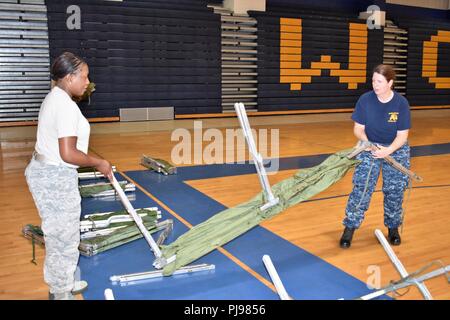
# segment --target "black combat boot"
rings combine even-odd
[[[388,239],[390,243],[391,244],[395,246],[400,245],[401,243],[401,238],[398,231],[398,228],[389,228],[388,231]]]
[[[344,231],[340,240],[340,247],[345,249],[350,247],[354,231],[355,231],[355,229],[347,227],[344,230]]]

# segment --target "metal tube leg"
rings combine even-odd
[[[114,295],[112,289],[108,288],[106,290],[105,288],[104,295],[106,300],[115,300]]]
[[[273,264],[271,259],[269,255],[264,255],[262,259],[269,274],[274,284],[278,294],[279,295],[281,300],[292,300],[292,299],[288,294],[285,289],[284,285],[283,285],[279,276]]]
[[[261,210],[264,210],[275,205],[279,202],[279,199],[274,197],[268,180],[266,171],[263,162],[261,155],[258,153],[251,130],[246,113],[245,108],[243,103],[235,103],[235,109],[241,126],[251,154],[255,162],[255,166],[257,171],[258,177],[267,199],[266,198],[267,203],[261,207]]]
[[[381,244],[389,257],[392,263],[393,263],[397,270],[403,278],[407,277],[409,275],[405,268],[401,262],[398,258],[386,239],[383,234],[379,229],[375,229],[375,234]],[[416,285],[426,300],[431,300],[433,299],[430,292],[429,291],[425,285],[425,284],[420,282],[416,282]]]
[[[430,272],[419,277],[414,280],[417,281],[413,283],[412,284],[410,280],[390,286],[386,288],[381,289],[371,293],[363,296],[358,299],[363,300],[370,300],[395,290],[401,289],[412,285],[416,285],[416,282],[423,282],[446,273],[450,272],[450,265],[448,265],[444,268],[441,268]]]
[[[114,174],[111,182],[120,198],[128,213],[130,214],[150,246],[154,254],[157,259],[162,259],[162,254],[159,248],[147,229],[145,227],[142,221],[142,218],[138,215],[123,191],[116,179]]]
[[[151,279],[164,277],[162,270],[157,270],[155,271],[144,272],[122,275],[114,275],[110,277],[110,282],[115,282],[124,283]],[[203,264],[198,265],[194,265],[181,267],[181,268],[174,271],[173,275],[175,275],[205,271],[215,270],[215,265]]]

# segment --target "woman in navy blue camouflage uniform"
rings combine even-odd
[[[346,216],[343,222],[345,228],[340,241],[340,246],[345,249],[350,247],[354,231],[359,228],[364,218],[364,214],[368,209],[371,197],[376,185],[381,171],[383,180],[382,190],[384,195],[384,223],[388,230],[388,241],[394,245],[398,245],[402,242],[397,228],[402,224],[402,206],[404,192],[408,185],[408,176],[402,173],[383,160],[386,156],[391,156],[406,168],[410,168],[410,150],[407,140],[410,127],[410,113],[408,100],[392,89],[395,78],[395,71],[389,65],[379,65],[374,69],[372,81],[373,90],[364,94],[359,98],[352,116],[354,123],[354,135],[361,141],[369,141],[377,145],[379,149],[375,151],[366,150],[358,155],[357,159],[363,161],[356,167],[353,177],[353,189],[349,197],[346,209]]]

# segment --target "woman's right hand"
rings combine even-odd
[[[101,159],[99,164],[96,166],[97,170],[101,172],[104,176],[110,180],[112,179],[113,175],[112,167],[110,163],[107,160]]]
[[[366,143],[367,145],[368,141],[369,140],[359,140],[355,146],[354,148],[358,148],[362,146]],[[372,146],[368,146],[364,151],[366,151],[371,152],[373,147]]]

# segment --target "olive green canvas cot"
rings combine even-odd
[[[263,191],[249,201],[232,208],[227,209],[215,215],[209,219],[195,226],[169,245],[162,247],[162,255],[167,260],[175,255],[176,259],[164,267],[164,275],[171,275],[173,272],[232,240],[266,220],[297,204],[310,198],[326,189],[339,180],[353,167],[360,161],[346,158],[353,149],[347,149],[331,155],[319,165],[310,168],[302,169],[292,176],[272,186],[273,195],[279,198],[279,203],[263,211],[260,209],[266,201]]]

